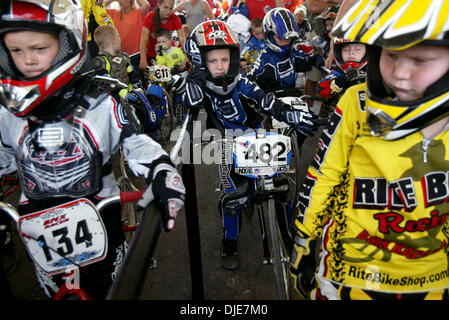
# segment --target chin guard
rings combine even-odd
[[[41,97],[41,94],[38,85],[33,85],[22,87],[11,85],[5,84],[0,87],[0,105],[4,106],[7,110],[17,115],[24,113],[31,105]]]
[[[384,136],[393,129],[396,124],[396,120],[391,117],[380,109],[376,109],[372,107],[368,107],[368,117],[367,121],[370,129],[371,134],[374,136]]]

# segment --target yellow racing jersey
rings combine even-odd
[[[338,103],[332,116],[319,141],[317,151],[308,170],[300,195],[299,206],[300,211],[295,223],[299,229],[313,238],[321,238],[321,246],[317,276],[342,285],[377,291],[400,293],[428,291],[449,287],[448,259],[449,169],[449,153],[445,150],[449,143],[449,130],[445,130],[431,140],[426,140],[420,131],[394,141],[372,136],[367,123],[366,83],[349,88]]]
[[[97,26],[108,25],[114,25],[113,21],[107,12],[105,7],[101,5],[96,5],[94,0],[81,0],[81,3],[84,15],[87,22],[88,28],[88,41],[93,40],[93,32]]]
[[[186,58],[186,57],[182,49],[178,47],[171,47],[171,49],[167,52],[163,52],[162,55],[157,55],[156,58],[156,64],[159,65],[164,65],[170,68],[174,67],[175,65],[179,66],[183,63]]]

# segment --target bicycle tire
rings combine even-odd
[[[130,184],[132,188],[133,189],[128,191],[139,191],[140,189],[132,183],[132,177],[134,177],[134,175],[131,171],[127,166],[122,147],[121,146],[119,150],[120,156],[119,163],[121,176],[126,178]]]
[[[166,86],[162,86],[163,90],[163,95],[165,96],[167,103],[166,109],[162,120],[161,126],[159,130],[159,135],[162,142],[168,142],[170,139],[171,132],[175,129],[175,125],[176,121],[174,114],[174,110],[172,98],[170,94],[165,87]]]
[[[268,217],[269,231],[271,243],[271,259],[273,266],[276,280],[276,284],[280,300],[289,300],[289,296],[290,286],[288,266],[289,264],[289,253],[286,248],[284,244],[281,232],[280,232],[275,205],[275,199],[268,199]]]

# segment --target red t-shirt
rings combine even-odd
[[[114,24],[118,31],[121,39],[121,50],[129,54],[130,55],[140,51],[140,46],[141,34],[143,22],[143,17],[140,8],[131,11],[124,15],[123,19],[120,19],[120,10],[112,9],[107,9],[107,11],[114,23]]]
[[[156,8],[157,6],[158,0],[150,0],[148,1],[150,5],[150,10],[152,10]]]
[[[155,58],[156,54],[155,50],[156,40],[154,36],[154,27],[153,23],[154,17],[156,10],[148,12],[143,21],[143,26],[147,28],[150,33],[147,46],[147,58]],[[159,28],[164,28],[174,32],[175,30],[181,33],[182,25],[180,18],[176,14],[172,14],[168,19],[166,24],[161,23]]]
[[[283,0],[284,6],[286,8],[292,12],[294,15],[295,10],[298,5],[302,4],[303,1],[297,0]]]
[[[272,9],[276,7],[275,2],[275,0],[252,0],[250,1],[245,1],[245,3],[248,9],[249,16],[249,20],[251,21],[255,18],[259,17],[262,18],[265,16],[264,7],[267,6],[271,7],[271,9]]]

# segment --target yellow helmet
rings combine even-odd
[[[374,135],[384,136],[388,140],[399,139],[423,128],[449,114],[449,72],[427,88],[423,98],[410,102],[395,101],[389,97],[388,90],[384,87],[379,68],[379,59],[382,48],[393,50],[404,50],[417,44],[428,45],[449,46],[449,0],[439,0],[426,1],[418,0],[361,0],[354,4],[335,26],[331,34],[332,36],[367,44],[368,59],[367,76],[367,99],[366,104],[369,115],[368,122]]]

